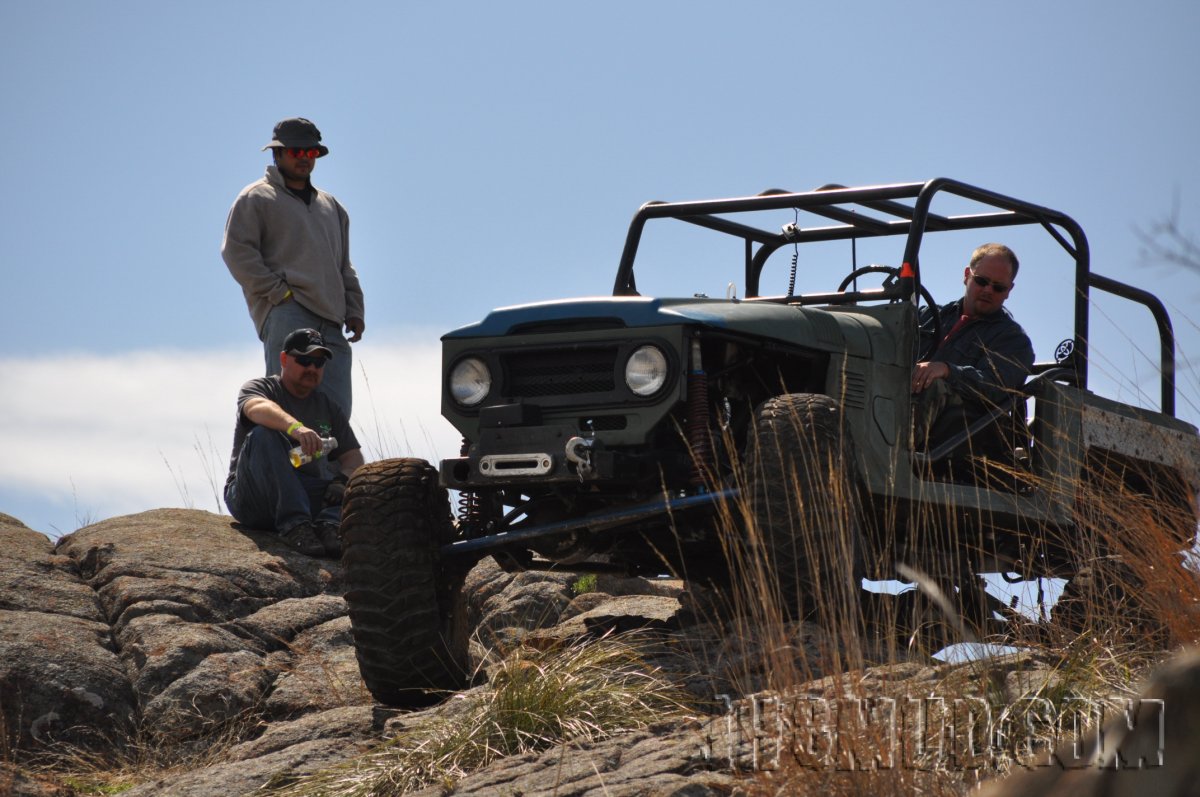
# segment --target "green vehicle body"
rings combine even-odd
[[[633,218],[611,296],[544,302],[500,309],[443,337],[443,414],[463,436],[462,450],[437,466],[412,458],[377,461],[358,469],[347,490],[341,529],[347,601],[361,674],[374,697],[390,705],[420,706],[470,682],[468,614],[461,589],[468,569],[489,555],[508,571],[537,569],[674,575],[732,585],[737,573],[728,552],[760,547],[783,597],[797,612],[858,605],[863,577],[889,580],[918,569],[959,598],[963,616],[981,628],[997,616],[978,575],[997,572],[1018,580],[1060,575],[1078,586],[1097,583],[1085,570],[1106,553],[1081,543],[1097,491],[1164,496],[1175,551],[1195,536],[1200,439],[1194,426],[1174,417],[1174,340],[1168,315],[1156,296],[1092,272],[1087,238],[1073,219],[1056,211],[948,179],[922,182],[680,203],[648,203]],[[1050,362],[1036,363],[1024,390],[958,435],[927,450],[913,450],[910,382],[921,344],[919,302],[934,303],[921,281],[921,247],[928,235],[968,231],[977,246],[992,227],[1042,230],[1073,266],[1073,333]],[[645,224],[662,220],[682,222],[742,243],[745,298],[655,298],[638,294],[633,268]],[[1088,388],[1091,292],[1097,290],[1148,309],[1158,328],[1160,397],[1153,410],[1102,397]],[[825,292],[760,296],[763,267],[777,250],[876,240],[896,244],[888,266],[857,267]],[[933,200],[946,195],[984,208],[955,216],[932,211]],[[790,211],[797,220],[777,230],[743,220]],[[860,289],[856,280],[884,271],[882,287]],[[1021,285],[1038,284],[1025,267]]]
[[[713,537],[703,531],[705,501],[736,499],[727,460],[745,442],[755,406],[777,394],[820,393],[838,402],[856,454],[853,470],[865,498],[873,540],[865,560],[879,565],[867,574],[889,579],[895,560],[936,567],[962,552],[928,550],[930,536],[914,531],[930,517],[951,519],[974,541],[972,571],[1069,576],[1073,563],[1069,544],[1083,470],[1102,452],[1151,475],[1177,481],[1183,495],[1196,495],[1200,446],[1195,427],[1174,417],[1174,343],[1167,312],[1153,295],[1090,272],[1087,241],[1077,223],[1061,213],[950,180],[857,189],[834,188],[694,203],[650,203],[635,217],[612,297],[545,302],[496,310],[482,321],[443,336],[443,414],[464,436],[463,454],[440,463],[441,484],[462,494],[458,541],[442,549],[448,556],[497,554],[510,567],[620,568],[634,572],[660,572],[671,535],[691,535],[682,553],[666,555],[669,565],[687,574],[710,569]],[[1038,363],[1029,388],[1034,420],[1006,466],[1022,472],[1015,485],[974,484],[930,478],[920,464],[931,454],[912,450],[910,376],[915,361],[920,242],[931,232],[1034,224],[1048,230],[1075,262],[1077,293],[1074,350],[1060,362]],[[654,298],[636,295],[632,269],[642,226],[655,219],[677,219],[745,239],[746,298]],[[1103,398],[1087,389],[1088,292],[1096,288],[1146,306],[1159,322],[1163,406],[1154,411]],[[910,274],[874,290],[764,297],[755,295],[765,257],[782,246],[857,236],[898,236]],[[628,355],[642,345],[656,345],[667,355],[669,382],[651,397],[636,397],[623,382],[621,370]],[[774,232],[728,220],[733,213],[799,208],[839,224]],[[456,365],[471,356],[485,362],[493,378],[491,393],[474,408],[455,399],[448,380]],[[929,205],[938,194],[954,194],[988,206],[991,212],[960,217],[934,216]],[[697,346],[706,393],[705,432],[689,440],[701,411],[689,403]],[[585,441],[588,466],[583,474],[568,445]],[[692,462],[696,451],[710,458],[701,481]]]

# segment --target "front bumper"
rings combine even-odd
[[[440,467],[441,486],[461,491],[536,483],[545,484],[560,482],[574,483],[617,480],[619,476],[629,476],[641,470],[646,458],[608,449],[596,437],[582,435],[570,427],[541,426],[483,430],[479,443],[472,446],[466,456],[442,460]]]

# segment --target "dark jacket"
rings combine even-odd
[[[938,347],[926,360],[945,363],[951,368],[946,384],[968,403],[990,408],[1010,396],[1012,391],[1020,388],[1031,371],[1034,359],[1032,344],[1026,333],[1005,308],[997,312],[971,320],[948,341]],[[944,337],[962,316],[962,299],[938,308]],[[933,337],[932,310],[924,307],[921,312],[921,343],[931,342]]]

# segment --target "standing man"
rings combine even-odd
[[[349,477],[365,462],[358,442],[341,407],[320,389],[326,365],[334,356],[317,330],[304,328],[288,334],[278,354],[280,374],[248,380],[241,388],[230,467],[224,492],[226,505],[234,518],[248,527],[274,530],[288,545],[309,556],[340,556],[339,529],[343,494]],[[288,452],[298,444],[307,456],[321,451],[323,439],[334,437],[338,443],[325,457],[294,468]],[[330,480],[321,466],[327,458],[335,475]]]
[[[335,357],[331,362],[324,386],[350,417],[352,406],[351,389],[352,357],[349,343],[360,341],[365,328],[363,293],[349,256],[348,214],[333,196],[314,187],[310,179],[317,159],[329,153],[316,126],[305,118],[288,118],[275,125],[273,138],[263,149],[272,149],[273,161],[262,179],[244,188],[233,203],[227,221],[222,248],[223,261],[242,288],[253,321],[264,346],[267,376],[279,374],[279,356],[285,336],[297,328],[318,329]]]
[[[1014,252],[1004,244],[990,243],[977,247],[964,271],[965,292],[962,299],[935,309],[940,318],[943,337],[927,360],[918,363],[912,372],[911,390],[914,395],[916,445],[932,447],[929,442],[939,442],[988,412],[1021,388],[1032,367],[1034,359],[1031,340],[1003,305],[1013,289],[1020,263]],[[921,322],[922,338],[932,335],[934,309],[923,308]]]

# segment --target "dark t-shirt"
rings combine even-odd
[[[253,397],[263,397],[276,403],[286,412],[323,437],[335,436],[338,446],[329,455],[329,459],[336,460],[345,452],[361,448],[341,408],[323,391],[317,390],[302,399],[293,395],[283,386],[279,376],[268,376],[249,380],[242,386],[237,399],[238,408],[230,467],[227,484],[234,478],[239,454],[246,437],[256,425],[243,412],[244,402]],[[301,466],[300,472],[317,477],[323,477],[320,461],[314,461]]]

